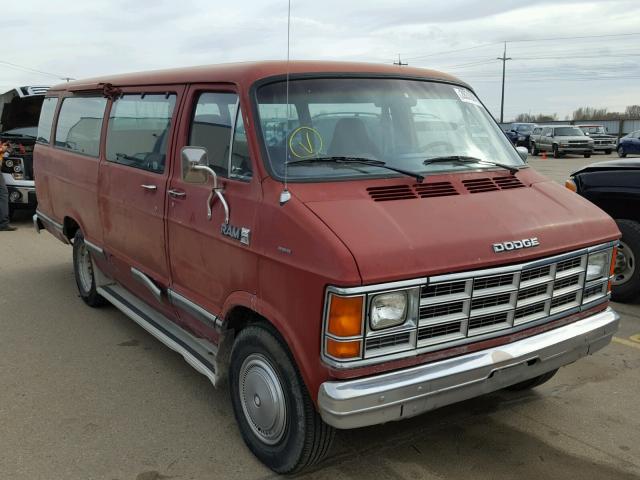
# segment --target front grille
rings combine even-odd
[[[412,322],[387,334],[383,331],[367,332],[365,340],[364,359],[413,350],[429,351],[445,347],[449,344],[467,343],[482,338],[507,334],[511,331],[542,323],[548,319],[577,312],[582,305],[594,303],[608,298],[607,278],[585,283],[588,249],[551,258],[505,267],[430,277],[424,285],[420,286],[420,302],[416,310],[417,317]]]

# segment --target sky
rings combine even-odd
[[[640,104],[640,1],[636,0],[447,0],[324,0],[320,2],[292,0],[291,58],[391,63],[399,57],[412,66],[432,68],[450,73],[469,83],[496,118],[500,115],[502,61],[497,60],[507,43],[506,80],[504,114],[506,122],[520,113],[557,114],[561,120],[582,105],[619,111],[632,104]],[[119,73],[215,63],[287,58],[287,0],[241,0],[234,2],[214,0],[20,0],[3,5],[4,22],[0,34],[0,92],[18,85],[54,85],[64,77],[81,78]]]

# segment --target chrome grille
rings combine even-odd
[[[411,288],[420,289],[415,301],[413,313],[405,324],[386,330],[375,331],[367,327],[364,336],[363,360],[392,354],[409,355],[412,351],[425,352],[506,334],[577,312],[584,306],[590,306],[608,299],[607,277],[585,283],[587,262],[590,251],[601,251],[603,247],[582,250],[545,259],[510,266],[430,277]]]

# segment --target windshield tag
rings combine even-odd
[[[454,90],[458,96],[461,101],[479,106],[482,104],[478,100],[473,93],[466,89],[453,87]]]

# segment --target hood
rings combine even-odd
[[[593,140],[593,138],[588,136],[569,136],[555,135],[554,138],[559,139],[561,139],[561,141],[586,141]]]
[[[636,158],[627,159],[613,160],[593,163],[581,169],[576,171],[571,174],[572,176],[581,173],[591,171],[614,170],[620,169],[625,170],[636,170],[640,169],[640,159]]]
[[[591,133],[587,135],[587,136],[594,139],[615,139],[616,137],[612,135],[599,133]]]
[[[408,179],[360,182],[336,182],[318,190],[318,185],[290,184],[293,193],[341,239],[354,256],[364,283],[375,283],[483,268],[530,260],[616,239],[620,235],[613,220],[588,201],[528,168],[518,172],[517,179],[501,172],[490,172],[429,176],[423,186],[416,186]],[[492,244],[534,237],[538,238],[539,246],[508,252],[494,253]],[[379,201],[394,195],[397,200]]]
[[[44,93],[40,94],[25,94],[24,92],[30,93],[32,90],[23,90],[31,87],[21,87],[21,88],[8,91],[0,96],[0,133],[18,128],[38,126],[38,124],[41,107],[44,99]]]

